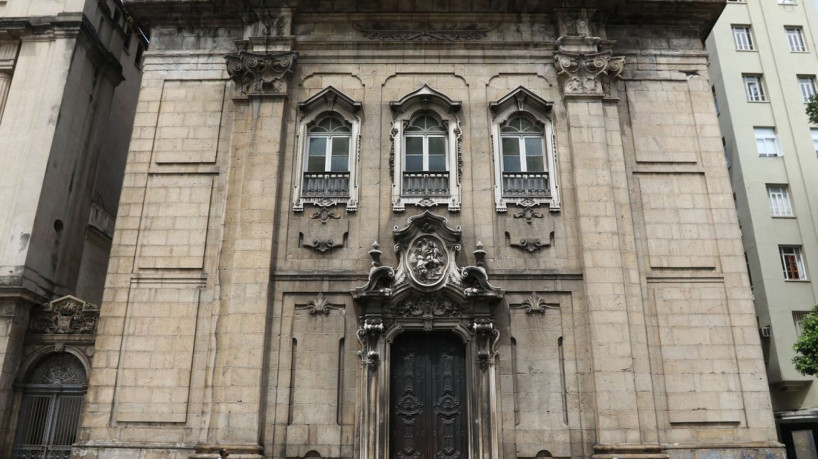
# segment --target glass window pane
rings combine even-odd
[[[311,156],[308,158],[307,171],[310,172],[325,172],[325,156]]]
[[[446,166],[445,155],[429,155],[428,161],[429,165],[428,171],[444,171],[447,169]]]
[[[503,137],[502,140],[502,152],[504,156],[519,156],[519,137]]]
[[[519,156],[513,156],[503,155],[503,172],[521,172],[520,160]]]
[[[332,142],[332,156],[349,156],[349,137],[333,137]]]
[[[429,155],[441,155],[445,156],[446,140],[444,137],[428,137],[428,151]]]
[[[348,171],[348,156],[333,156],[331,160],[331,172],[344,172]]]
[[[422,137],[406,137],[406,155],[423,155],[423,141]]]
[[[309,138],[309,156],[324,156],[326,153],[326,143],[327,139],[325,137]]]
[[[422,155],[407,155],[405,159],[405,171],[423,171],[423,159]]]
[[[538,156],[542,157],[542,138],[538,137],[527,137],[524,139],[526,155],[530,157],[533,156]]]
[[[544,172],[544,162],[542,156],[527,156],[526,161],[526,168],[528,172]]]

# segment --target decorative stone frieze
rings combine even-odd
[[[365,24],[355,23],[351,25],[370,40],[393,41],[440,41],[444,42],[461,41],[471,41],[484,39],[490,31],[494,29],[497,25],[471,24],[461,24],[454,28],[436,28],[427,23],[415,25],[402,25],[387,23],[379,23]]]
[[[235,83],[240,93],[246,95],[282,94],[286,92],[286,88],[284,84],[284,77],[292,71],[297,59],[297,52],[291,52],[276,54],[261,54],[245,52],[225,56],[227,63],[227,70],[230,77]]]
[[[32,333],[43,334],[95,334],[99,315],[99,306],[87,302],[75,297],[68,295],[44,304],[41,308],[32,311],[29,329]]]

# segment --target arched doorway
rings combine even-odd
[[[41,360],[29,373],[25,379],[20,414],[17,426],[13,454],[13,459],[69,459],[71,447],[75,440],[84,396],[87,386],[87,377],[85,369],[81,361],[69,352],[51,354]]]
[[[390,432],[391,457],[399,459],[432,458],[453,459],[467,456],[468,449],[465,345],[461,339],[452,333],[407,332],[398,336],[391,346],[390,397]]]

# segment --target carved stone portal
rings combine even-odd
[[[382,266],[378,262],[371,268],[367,284],[355,290],[353,296],[360,315],[360,327],[357,333],[361,346],[359,353],[362,361],[362,411],[360,433],[360,458],[411,457],[420,450],[413,445],[395,444],[397,440],[388,433],[407,428],[404,422],[407,417],[440,416],[447,419],[461,419],[455,412],[462,409],[465,418],[474,421],[461,426],[467,434],[457,434],[459,427],[451,425],[452,430],[438,433],[449,440],[434,447],[438,451],[471,451],[470,458],[495,459],[499,450],[499,421],[496,417],[496,395],[493,388],[496,347],[500,334],[495,324],[495,310],[505,292],[489,284],[485,268],[477,266],[458,267],[455,260],[460,248],[461,229],[448,226],[446,219],[427,211],[420,215],[410,218],[406,227],[394,229],[393,234],[398,261],[397,267]],[[428,381],[433,385],[443,385],[436,399],[413,400],[413,394],[393,392],[400,389],[389,383],[395,371],[408,371],[413,367],[392,359],[397,355],[393,343],[406,333],[418,337],[429,336],[459,343],[465,359],[463,373],[470,382],[463,397],[446,390],[444,381]],[[437,414],[413,414],[416,409],[437,410]],[[439,378],[434,372],[424,372],[424,378]],[[457,443],[468,438],[472,442],[467,448]],[[423,440],[416,445],[432,444]]]

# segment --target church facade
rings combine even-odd
[[[711,458],[780,458],[757,327],[701,40],[724,6],[718,1],[583,2],[584,8],[559,8],[557,2],[381,1],[268,2],[262,5],[167,1],[128,2],[131,13],[151,29],[151,49],[147,53],[84,407],[72,458],[211,458],[224,447],[236,458]]]

